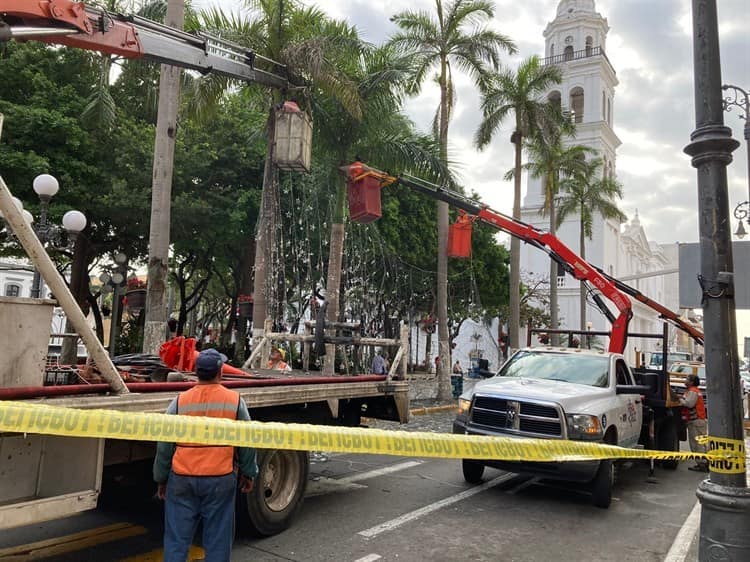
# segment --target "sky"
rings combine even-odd
[[[693,95],[692,20],[689,1],[683,0],[596,0],[596,10],[608,20],[609,30],[605,51],[617,74],[619,82],[613,102],[613,126],[622,143],[617,153],[617,176],[625,189],[621,207],[631,220],[636,211],[649,239],[658,243],[698,242],[697,183],[696,172],[683,152],[695,127]],[[513,166],[513,147],[509,142],[512,126],[511,119],[497,132],[493,143],[482,152],[473,147],[472,139],[481,118],[477,91],[466,75],[456,72],[457,104],[449,133],[451,159],[457,163],[457,172],[467,189],[478,192],[487,204],[500,211],[510,213],[512,205],[512,183],[502,180],[502,175]],[[495,0],[495,16],[491,26],[515,40],[519,53],[504,57],[504,64],[514,67],[523,59],[535,54],[544,56],[543,29],[555,17],[558,0]],[[722,81],[750,89],[750,0],[719,0],[718,4]],[[358,28],[365,40],[378,44],[384,42],[397,28],[388,20],[392,15],[405,10],[434,10],[434,0],[319,0],[314,3],[333,17],[345,20]],[[726,114],[726,125],[732,128],[734,138],[742,143],[728,169],[730,209],[750,198],[747,173],[747,146],[743,138],[743,122],[736,109]],[[438,87],[427,82],[421,94],[407,103],[406,112],[419,128],[428,131],[439,100]],[[217,5],[238,12],[243,4],[238,0],[199,0],[193,3],[199,8]],[[750,312],[741,312],[740,336],[750,336]],[[737,221],[732,217],[732,231],[736,230]]]

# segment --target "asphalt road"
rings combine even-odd
[[[620,471],[612,506],[606,511],[591,506],[589,496],[581,489],[487,468],[483,485],[473,486],[464,482],[458,461],[408,458],[389,456],[315,454],[313,454],[308,492],[303,509],[291,529],[279,535],[261,540],[237,539],[232,560],[273,561],[444,561],[465,560],[542,561],[558,559],[582,561],[662,561],[696,502],[695,491],[702,475],[688,471],[684,464],[675,471],[656,470],[656,482],[648,483],[648,466],[637,464]],[[72,518],[0,533],[0,553],[9,547],[51,539],[57,551],[40,546],[39,554],[56,561],[159,560],[162,528],[160,503],[150,497],[152,486],[134,473],[104,498],[99,509]],[[443,431],[449,430],[452,412],[417,417],[405,429]],[[377,427],[392,427],[381,422]]]

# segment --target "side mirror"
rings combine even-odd
[[[650,394],[652,390],[650,386],[646,385],[616,385],[616,394],[635,394],[639,395],[646,394]]]

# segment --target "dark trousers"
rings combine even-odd
[[[168,479],[166,492],[165,513],[164,562],[185,562],[199,521],[203,522],[203,544],[206,562],[229,562],[231,554],[234,532],[235,501],[237,488],[237,474],[216,477],[204,476],[182,476],[171,472]]]

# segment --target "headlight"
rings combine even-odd
[[[460,415],[465,416],[468,414],[471,404],[471,399],[458,398],[458,407],[457,414]]]
[[[566,416],[568,429],[568,439],[590,440],[601,438],[603,434],[601,424],[597,416],[581,414],[570,414]]]

